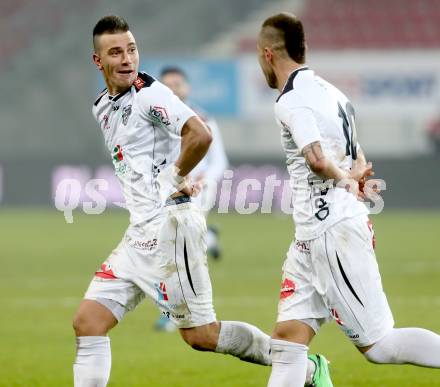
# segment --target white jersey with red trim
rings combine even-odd
[[[111,97],[106,89],[100,94],[93,107],[93,114],[101,129],[104,136],[106,146],[110,152],[115,169],[115,173],[121,184],[127,207],[130,213],[130,223],[132,228],[141,227],[161,214],[163,207],[159,196],[156,178],[160,171],[176,160],[173,150],[179,146],[181,139],[180,135],[181,129],[188,119],[196,114],[165,86],[146,73],[139,73],[137,78],[132,87],[125,92]]]
[[[328,158],[340,168],[347,170],[351,168],[353,160],[357,158],[358,146],[354,121],[354,111],[353,107],[345,95],[332,85],[316,75],[306,67],[302,67],[291,74],[275,104],[275,118],[281,129],[282,144],[286,154],[287,167],[290,177],[290,184],[293,191],[293,216],[296,228],[296,240],[310,240],[316,238],[340,220],[368,213],[367,208],[353,195],[342,188],[333,188],[333,181],[324,181],[311,170],[302,154],[302,150],[306,145],[319,140],[324,154]]]

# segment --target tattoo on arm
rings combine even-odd
[[[303,148],[302,153],[302,154],[306,160],[309,165],[314,165],[312,164],[324,158],[325,158],[319,141],[317,141],[309,144]]]

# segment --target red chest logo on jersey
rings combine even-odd
[[[293,295],[296,289],[296,285],[295,284],[292,280],[285,278],[281,286],[280,297],[280,299],[284,299],[288,297]]]

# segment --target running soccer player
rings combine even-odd
[[[271,339],[256,327],[242,322],[227,321],[217,322],[212,302],[212,293],[206,258],[206,224],[204,216],[192,205],[190,197],[197,189],[186,177],[207,152],[211,139],[208,128],[195,114],[166,87],[147,74],[138,72],[139,58],[135,40],[125,20],[116,16],[107,16],[98,21],[93,31],[94,63],[101,72],[107,87],[99,96],[93,107],[93,113],[102,131],[106,145],[111,154],[116,173],[121,183],[130,215],[130,224],[121,242],[95,274],[74,318],[73,325],[77,338],[77,351],[73,369],[75,387],[103,387],[107,385],[111,366],[110,338],[106,335],[123,317],[128,311],[132,310],[147,296],[154,300],[161,311],[171,318],[179,328],[184,341],[195,349],[234,355],[242,360],[270,366],[269,344]],[[180,142],[181,152],[175,161],[170,161],[169,154]],[[315,375],[320,375],[322,368],[316,367]],[[312,360],[308,368],[313,370]]]
[[[346,335],[366,358],[373,363],[410,364],[440,368],[440,336],[428,330],[417,328],[396,329],[386,297],[384,293],[373,247],[373,234],[366,207],[351,193],[345,189],[345,183],[354,183],[355,190],[372,172],[372,164],[367,162],[356,138],[353,107],[345,95],[332,85],[316,75],[305,64],[306,46],[302,22],[290,13],[280,13],[265,20],[259,34],[257,47],[259,62],[269,87],[280,90],[280,94],[275,104],[275,117],[279,125],[293,192],[293,216],[296,228],[296,240],[292,242],[283,267],[282,288],[277,321],[271,341],[272,372],[267,386],[274,387],[303,386],[306,375],[308,345],[323,322],[333,318]]]

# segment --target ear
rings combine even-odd
[[[93,53],[93,57],[92,55],[93,61],[98,69],[101,70],[103,69],[103,66],[102,65],[100,56],[95,53]]]
[[[273,53],[271,49],[272,48],[266,47],[264,49],[264,55],[266,62],[271,63],[272,63],[273,59]]]

